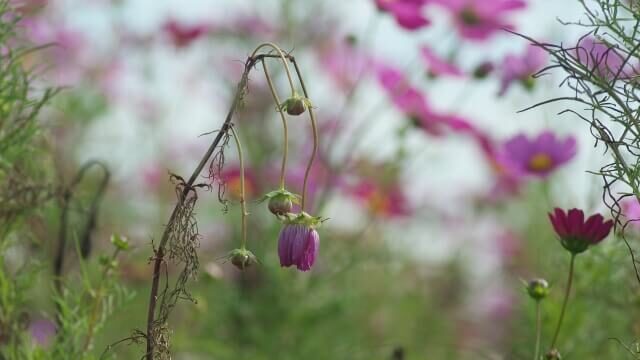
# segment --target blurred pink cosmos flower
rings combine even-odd
[[[25,18],[21,22],[25,29],[28,39],[36,45],[52,45],[44,50],[43,54],[47,55],[53,64],[52,68],[54,79],[58,85],[64,86],[73,84],[79,81],[87,67],[83,65],[82,55],[86,53],[87,43],[85,38],[80,32],[57,25],[52,24],[43,19],[37,18]]]
[[[621,203],[622,213],[628,222],[628,226],[640,231],[640,203],[635,196],[633,196],[623,200]]]
[[[322,67],[330,76],[340,89],[344,91],[350,91],[357,83],[361,79],[370,74],[374,60],[366,54],[345,39],[334,42],[327,46],[321,47],[319,55],[320,63]]]
[[[398,185],[394,184],[390,186],[384,186],[376,183],[370,179],[365,179],[349,189],[350,193],[366,206],[369,211],[374,215],[387,218],[401,217],[409,214],[410,212],[408,201],[403,191]]]
[[[512,11],[524,8],[527,4],[522,0],[432,0],[438,3],[450,11],[454,18],[455,23],[459,33],[463,37],[470,40],[485,40],[495,32],[504,29],[513,29],[513,26],[504,20],[505,15]]]
[[[575,50],[575,56],[578,61],[599,76],[607,80],[611,80],[615,78],[629,78],[638,73],[639,67],[637,63],[631,64],[627,61],[625,64],[626,56],[621,53],[617,47],[609,45],[591,36],[580,40]],[[634,59],[632,56],[630,59]]]
[[[55,324],[51,321],[47,319],[37,319],[30,322],[29,327],[29,331],[34,342],[38,345],[42,347],[46,347],[52,342],[53,338],[56,334],[57,328]]]
[[[189,24],[172,19],[168,21],[163,25],[163,29],[175,47],[180,48],[186,47],[206,34],[211,29],[210,25],[202,23]]]
[[[240,168],[236,165],[226,165],[220,176],[226,185],[226,190],[228,195],[233,198],[236,199],[240,198],[241,191],[240,190]],[[250,169],[245,169],[245,194],[246,198],[250,198],[259,194],[256,179]]]
[[[576,152],[576,141],[573,136],[569,136],[564,139],[558,139],[555,134],[549,131],[544,131],[532,140],[523,134],[517,135],[506,142],[503,147],[503,164],[518,173],[543,177],[548,175],[559,166],[567,162],[573,158]]]
[[[400,26],[408,30],[413,31],[421,28],[430,24],[430,21],[422,15],[422,9],[425,4],[431,0],[375,0],[377,6],[381,11],[390,13],[395,19]]]
[[[452,76],[456,77],[463,76],[462,70],[458,68],[455,64],[448,62],[437,55],[430,47],[426,46],[422,46],[420,50],[421,52],[422,58],[424,61],[430,74],[437,76]]]
[[[564,248],[574,254],[578,254],[585,251],[589,246],[598,244],[608,235],[613,226],[613,220],[604,221],[602,214],[595,214],[591,216],[585,221],[583,211],[575,208],[571,209],[566,212],[559,208],[555,208],[553,213],[548,214],[550,221]]]
[[[528,45],[525,53],[520,56],[511,54],[506,56],[502,62],[501,71],[501,84],[499,92],[500,96],[504,95],[512,83],[518,81],[527,89],[532,89],[535,80],[531,77],[544,66],[547,60],[547,53],[540,47],[533,45]]]
[[[442,131],[442,125],[448,120],[447,116],[436,113],[430,106],[421,91],[411,85],[400,71],[388,66],[382,65],[377,65],[377,72],[378,80],[391,98],[391,101],[415,123],[427,132],[433,135],[439,135]]]

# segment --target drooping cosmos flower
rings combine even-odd
[[[299,215],[295,215],[290,219],[286,221],[279,235],[278,248],[278,252],[281,266],[284,267],[296,266],[298,270],[307,271],[311,269],[315,262],[319,251],[319,235],[315,228],[321,223],[320,219],[311,216],[303,212]]]
[[[604,221],[602,214],[595,214],[591,216],[585,221],[583,211],[575,208],[571,209],[567,212],[559,208],[555,208],[553,213],[549,213],[549,218],[557,235],[559,236],[562,246],[574,255],[584,252],[589,246],[598,244],[607,236],[612,228],[613,224],[613,220]]]
[[[547,58],[547,54],[542,48],[533,45],[529,45],[524,54],[519,56],[511,54],[505,57],[500,68],[501,70],[501,84],[499,92],[500,96],[504,95],[513,82],[519,82],[528,90],[534,87],[534,80],[532,76],[545,65]]]
[[[455,64],[447,61],[434,52],[431,48],[427,46],[423,46],[420,50],[423,59],[427,67],[429,74],[436,76],[451,76],[458,77],[463,75],[462,70],[458,68]]]
[[[425,4],[431,0],[375,0],[377,6],[379,10],[390,13],[395,19],[400,26],[408,30],[413,31],[421,28],[430,24],[430,21],[422,15],[422,9]]]
[[[522,134],[516,136],[507,141],[504,145],[502,154],[504,165],[518,173],[543,177],[547,176],[554,170],[567,162],[574,157],[576,150],[576,141],[573,136],[569,136],[564,139],[558,139],[555,134],[549,131],[544,131],[534,139],[530,139],[526,136]]]
[[[512,25],[503,18],[512,11],[524,8],[527,4],[522,0],[433,0],[447,9],[452,15],[458,31],[462,37],[471,40],[479,41],[487,39],[494,33],[503,29],[513,29]]]
[[[609,80],[616,78],[629,78],[637,74],[640,67],[634,57],[630,57],[630,61],[635,63],[625,62],[626,58],[617,47],[611,46],[591,36],[579,40],[575,52],[575,56],[577,60],[600,77]]]
[[[189,24],[175,20],[169,20],[163,27],[164,31],[166,32],[174,46],[178,48],[188,47],[190,44],[204,35],[210,30],[210,26],[202,23]]]

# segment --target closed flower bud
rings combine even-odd
[[[274,215],[283,215],[291,212],[293,207],[293,203],[290,197],[284,194],[279,194],[269,199],[268,207],[269,209]]]
[[[270,212],[279,217],[283,217],[292,211],[293,205],[295,203],[299,203],[299,196],[284,189],[279,189],[265,194],[261,201],[269,199],[268,206]]]
[[[241,247],[240,249],[233,249],[228,255],[229,260],[230,258],[231,263],[239,269],[244,270],[253,264],[258,262],[254,254],[250,251]]]
[[[301,114],[305,112],[307,107],[310,106],[310,101],[304,97],[301,96],[295,93],[281,105],[281,110],[285,111],[290,115],[296,116]]]
[[[552,349],[545,354],[545,359],[548,360],[561,360],[562,358],[559,351],[556,349]]]
[[[537,301],[544,299],[548,295],[550,290],[549,285],[547,281],[543,279],[534,279],[529,281],[527,285],[527,291],[530,297]]]

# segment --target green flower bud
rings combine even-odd
[[[275,215],[283,215],[291,212],[293,207],[293,203],[290,196],[281,193],[270,198],[268,205],[269,210]]]
[[[560,352],[556,349],[550,349],[545,355],[545,359],[548,360],[561,360],[562,358]]]
[[[110,239],[110,242],[118,249],[122,251],[126,251],[129,247],[129,243],[127,238],[123,236],[121,236],[117,234],[113,234]]]
[[[257,259],[253,253],[246,249],[242,248],[240,249],[235,249],[228,253],[228,257],[233,265],[235,265],[239,270],[244,270],[253,264],[258,262]]]
[[[290,115],[296,116],[301,114],[305,112],[307,107],[311,106],[310,101],[304,97],[294,93],[293,95],[282,104],[281,104],[280,108],[285,111]]]
[[[544,299],[549,293],[550,289],[549,285],[547,281],[543,279],[534,279],[529,281],[527,285],[527,291],[530,297],[537,301]]]

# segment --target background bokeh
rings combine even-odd
[[[98,358],[106,347],[145,328],[153,243],[157,244],[177,197],[169,173],[189,177],[224,120],[247,56],[262,42],[272,41],[296,57],[310,93],[320,129],[320,153],[311,173],[309,192],[312,214],[328,218],[320,229],[320,257],[310,273],[280,267],[276,246],[281,225],[258,199],[277,187],[282,146],[280,119],[259,66],[250,76],[249,91],[234,121],[245,148],[249,210],[249,246],[261,263],[240,272],[225,257],[240,242],[239,171],[234,146],[228,148],[223,172],[210,191],[198,189],[199,275],[188,287],[195,302],[180,301],[169,319],[174,359],[531,359],[534,339],[534,308],[521,281],[544,276],[551,284],[551,298],[543,304],[543,344],[549,341],[559,312],[569,257],[560,247],[546,216],[555,206],[609,214],[602,200],[602,179],[589,173],[608,161],[582,120],[557,113],[571,105],[557,103],[523,112],[518,111],[550,98],[566,95],[557,74],[533,78],[534,73],[550,63],[547,56],[531,50],[527,40],[501,29],[505,27],[542,41],[574,44],[585,30],[559,22],[580,20],[584,10],[578,1],[529,0],[524,2],[503,0],[399,2],[416,6],[398,10],[384,0],[313,1],[149,0],[54,0],[50,1],[19,1],[21,41],[47,47],[25,57],[24,62],[39,70],[38,86],[60,86],[60,91],[41,114],[51,178],[67,185],[85,161],[100,160],[112,174],[94,231],[92,255],[84,265],[71,256],[64,269],[69,292],[80,289],[80,269],[96,278],[98,253],[111,253],[110,235],[116,233],[128,237],[132,248],[119,258],[117,277],[121,292],[86,356]],[[637,287],[627,248],[615,234],[577,263],[575,293],[561,337],[565,359],[634,359],[621,345],[638,338]],[[48,296],[54,291],[48,271],[56,248],[60,209],[50,206],[37,209],[28,231],[17,233],[35,246],[18,246],[5,254],[11,266],[36,258],[44,267],[25,303],[32,318],[53,322],[56,307]],[[576,151],[544,173],[512,174],[501,165],[500,149],[519,134],[534,139],[545,132],[576,141]],[[312,146],[307,117],[289,117],[291,151],[286,181],[291,191],[299,192]],[[93,172],[72,205],[72,224],[80,223],[98,178]],[[134,359],[144,355],[144,345],[125,341],[107,352],[107,357]],[[287,82],[281,67],[275,60],[269,64],[281,98],[287,97]],[[402,102],[408,85],[428,104],[422,113]],[[464,32],[475,21],[487,23],[486,34]],[[384,74],[403,76],[401,89],[388,84]],[[217,186],[224,182],[228,209],[218,201]],[[455,9],[460,3],[477,12],[478,20]],[[46,349],[53,340],[47,338],[36,345]],[[211,182],[204,172],[199,182]],[[69,235],[78,237],[79,225]],[[169,264],[172,275],[180,270]]]

